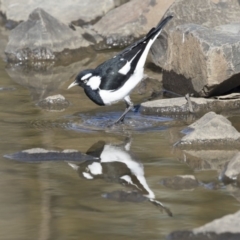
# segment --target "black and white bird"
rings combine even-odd
[[[144,67],[149,50],[154,42],[160,34],[162,29],[173,16],[168,16],[159,23],[156,27],[151,29],[145,37],[139,40],[128,47],[112,58],[104,62],[94,69],[88,69],[79,73],[73,83],[69,85],[68,89],[77,85],[82,87],[89,98],[97,104],[102,106],[109,105],[124,100],[126,104],[126,109],[122,115],[118,119],[115,123],[118,123],[124,120],[125,115],[134,107],[129,96],[131,92],[138,84],[143,79]]]

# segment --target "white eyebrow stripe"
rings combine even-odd
[[[97,90],[99,87],[101,83],[101,77],[99,76],[95,76],[91,77],[88,81],[86,85],[91,86],[89,87],[93,90]]]
[[[80,79],[83,80],[84,80],[90,77],[91,75],[92,77],[92,73],[89,73],[85,75]]]

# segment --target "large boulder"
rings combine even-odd
[[[121,6],[110,11],[101,19],[93,26],[95,31],[102,36],[105,40],[103,44],[98,48],[107,48],[110,46],[125,46],[130,44],[137,38],[144,36],[151,28],[156,26],[163,16],[165,12],[168,8],[175,0],[164,1],[160,0],[143,0],[141,1],[137,0],[133,0],[129,2],[122,5]]]
[[[239,35],[240,25],[236,23],[240,21],[240,8],[239,1],[235,0],[223,1],[217,1],[205,0],[201,1],[187,0],[176,0],[166,12],[165,16],[170,14],[174,15],[173,20],[165,27],[161,38],[155,42],[151,50],[153,60],[156,64],[164,69],[163,76],[163,87],[171,91],[181,94],[192,93],[196,96],[208,96],[225,93],[235,87],[239,86],[238,75],[240,71],[239,65],[240,61],[240,33]]]
[[[85,1],[77,0],[63,0],[59,1],[51,0],[0,0],[0,10],[6,17],[9,20],[16,22],[26,21],[29,15],[34,9],[38,8],[42,8],[53,16],[67,25],[72,22],[76,24],[90,23],[97,20],[109,11],[120,4],[126,1],[116,0],[103,0],[99,1],[91,0]]]
[[[42,9],[38,8],[33,11],[29,16],[28,20],[20,24],[10,32],[9,41],[6,48],[5,53],[7,57],[8,61],[13,62],[35,60],[56,60],[58,53],[62,52],[67,49],[70,50],[77,49],[81,47],[88,47],[92,44],[90,42],[84,39],[79,31],[74,31],[64,24],[52,16]]]

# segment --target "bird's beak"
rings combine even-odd
[[[69,89],[79,84],[75,81],[69,85],[67,89]]]

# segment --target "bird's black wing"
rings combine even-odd
[[[113,90],[113,91],[118,89],[125,84],[134,71],[142,55],[150,40],[154,38],[168,21],[173,17],[168,15],[164,20],[160,22],[156,28],[152,28],[145,37],[137,41],[131,45],[126,48],[114,57],[108,60],[102,64],[97,67],[96,70],[101,77],[101,83],[99,88],[103,90]],[[123,68],[127,63],[127,62],[131,62],[130,69],[124,75],[118,71]]]

